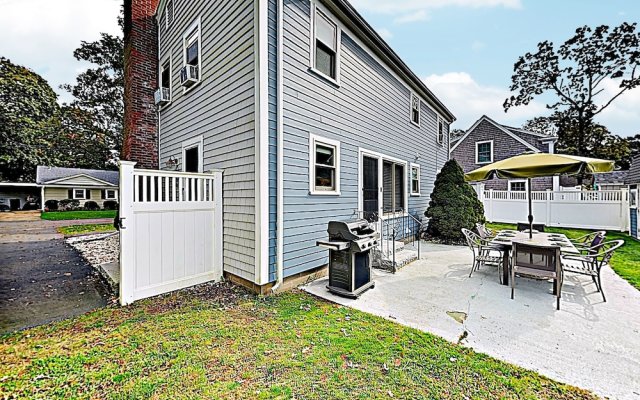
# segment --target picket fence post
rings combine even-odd
[[[119,288],[121,305],[126,305],[134,302],[134,288],[135,270],[134,266],[135,244],[135,225],[133,222],[134,215],[133,211],[134,193],[134,170],[135,162],[125,161],[120,161],[120,200],[119,204],[120,232],[120,283]]]

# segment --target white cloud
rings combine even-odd
[[[83,70],[82,65],[73,56],[73,52],[80,44],[81,40],[90,41],[99,38],[99,32],[122,34],[116,22],[122,0],[0,0],[0,55],[8,58],[13,62],[27,67],[42,75],[58,93],[62,94],[64,100],[69,100],[68,94],[58,89],[59,84],[74,82],[78,70]]]
[[[504,100],[510,95],[509,89],[491,86],[484,86],[475,81],[467,72],[452,72],[439,75],[434,74],[424,78],[424,82],[457,117],[454,128],[467,129],[484,114],[500,123],[515,126],[520,126],[527,120],[536,116],[549,114],[543,104],[534,101],[529,106],[513,108],[505,114],[503,107]]]
[[[637,111],[640,110],[640,88],[636,88],[623,94],[618,98],[606,109],[596,117],[596,121],[607,127],[612,133],[624,136],[636,135],[640,133],[640,113]],[[619,81],[608,80],[603,82],[604,92],[596,97],[597,103],[603,103],[619,92]]]
[[[384,40],[389,41],[393,36],[392,32],[388,29],[386,28],[379,28],[381,29],[377,29],[377,32]]]
[[[521,0],[352,0],[352,2],[357,9],[369,12],[398,16],[395,21],[399,23],[406,23],[424,20],[428,18],[428,12],[431,10],[448,7],[482,8],[491,7],[503,7],[507,8],[518,9],[522,7]]]

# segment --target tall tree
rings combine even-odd
[[[52,150],[51,139],[56,135],[59,125],[59,108],[57,102],[57,95],[45,80],[39,75],[25,67],[14,64],[4,57],[0,57],[0,180],[20,181],[33,179],[35,175],[35,167],[39,164],[45,164],[50,162],[52,158]]]
[[[526,121],[522,128],[525,130],[537,133],[551,136],[557,134],[557,128],[553,117],[536,117],[527,121]]]
[[[640,83],[640,33],[636,32],[636,24],[624,23],[614,28],[604,25],[593,28],[586,26],[577,29],[575,35],[556,49],[552,42],[546,41],[539,43],[537,52],[525,54],[514,64],[511,91],[517,93],[504,101],[505,111],[517,106],[526,105],[539,96],[550,92],[555,98],[555,102],[546,105],[550,109],[562,113],[571,120],[575,120],[576,138],[576,155],[588,155],[589,135],[597,131],[592,128],[594,118],[609,106],[624,93],[637,87]],[[618,88],[612,93],[605,91],[605,85],[614,81]]]
[[[60,86],[71,93],[75,98],[69,106],[73,109],[83,110],[83,121],[87,115],[91,116],[92,124],[85,120],[82,124],[84,130],[93,127],[95,135],[103,135],[110,150],[106,155],[107,159],[103,160],[103,167],[108,164],[114,165],[113,161],[119,156],[122,147],[124,108],[124,45],[122,37],[101,33],[100,39],[93,42],[83,41],[80,47],[74,51],[74,56],[77,60],[90,62],[93,66],[77,76],[75,84],[68,84]],[[119,26],[123,28],[123,18],[122,13],[118,19]],[[79,116],[77,111],[74,116]]]

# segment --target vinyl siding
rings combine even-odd
[[[638,210],[635,208],[631,208],[630,211],[630,228],[631,236],[635,238],[638,238]]]
[[[68,191],[74,188],[63,187],[65,188],[53,187],[44,187],[44,201],[51,200],[62,200],[69,199]],[[102,199],[101,194],[102,196],[101,189],[91,189],[90,192],[90,199],[78,200],[82,208],[87,201],[95,201],[102,209],[105,201],[112,200],[119,201],[118,197],[119,193],[116,193],[116,199]],[[89,189],[89,188],[79,186],[75,189]]]
[[[255,279],[255,132],[254,0],[175,0],[175,19],[169,30],[161,23],[159,48],[160,62],[164,63],[170,55],[172,63],[171,74],[172,102],[162,109],[160,120],[160,162],[161,168],[170,156],[181,159],[183,142],[203,136],[203,147],[204,171],[214,168],[224,169],[223,196],[224,270],[251,281]],[[202,78],[201,83],[185,93],[180,85],[180,71],[183,61],[183,35],[199,16],[201,20],[201,54]]]
[[[310,2],[306,0],[285,1],[284,18],[284,111],[284,265],[285,277],[327,264],[327,252],[316,247],[316,240],[326,238],[327,223],[331,220],[352,218],[358,207],[359,147],[407,161],[406,186],[408,196],[410,163],[414,162],[421,165],[421,197],[409,197],[409,212],[422,216],[426,209],[436,174],[448,157],[448,144],[438,145],[436,115],[423,101],[420,128],[410,122],[410,91],[343,31],[341,45],[341,84],[339,88],[310,73]],[[309,196],[309,134],[340,141],[341,196]]]

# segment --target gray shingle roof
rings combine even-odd
[[[83,174],[115,185],[119,184],[119,171],[95,170],[91,169],[69,168],[42,166],[38,166],[36,176],[36,184],[45,184],[48,182]]]
[[[636,155],[633,159],[632,163],[627,175],[626,182],[626,183],[631,184],[636,184],[640,183],[640,155]]]
[[[615,184],[617,183],[624,184],[626,180],[629,170],[622,170],[620,171],[613,171],[608,173],[594,174],[595,179],[598,184]]]

